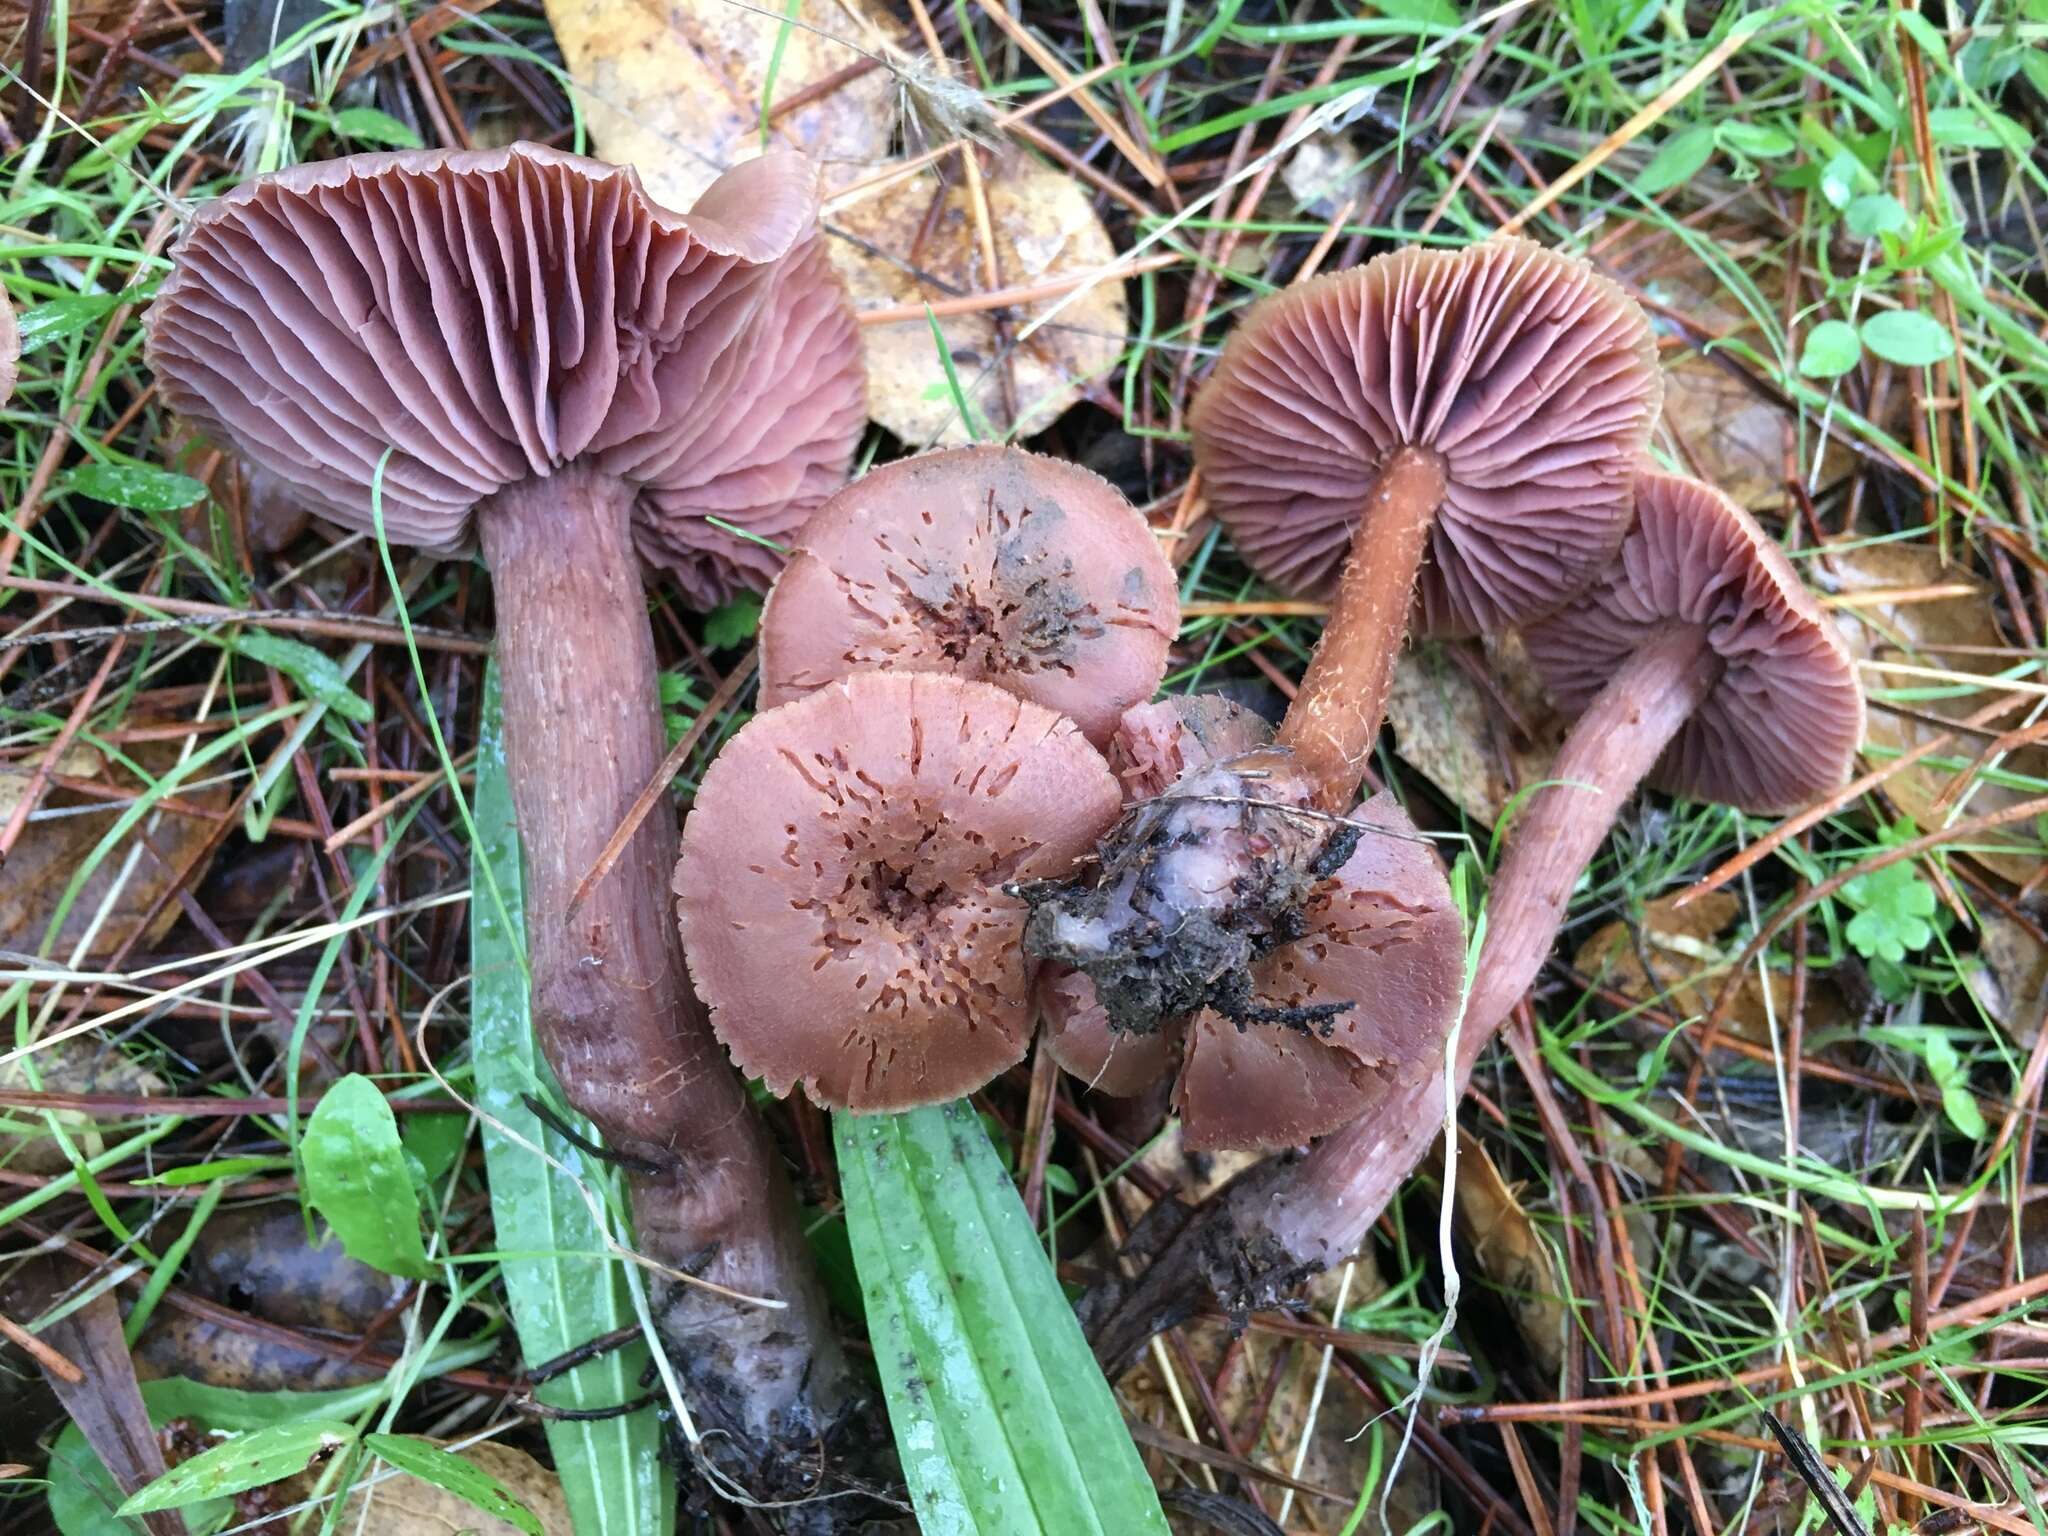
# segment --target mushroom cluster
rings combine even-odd
[[[877,469],[830,498],[806,527],[763,612],[763,710],[731,739],[705,776],[685,830],[675,884],[679,926],[692,975],[735,1062],[779,1093],[799,1084],[821,1105],[893,1111],[961,1096],[1019,1061],[1032,1040],[1034,964],[1019,942],[1029,909],[1018,891],[1069,872],[1119,813],[1123,797],[1102,752],[1125,709],[1156,690],[1180,619],[1174,578],[1142,516],[1103,480],[1069,464],[1010,448],[971,447],[918,456]]]
[[[864,382],[854,321],[816,236],[816,172],[797,154],[771,152],[726,173],[687,215],[651,203],[631,171],[524,143],[495,151],[368,154],[261,176],[198,210],[149,317],[147,347],[162,395],[172,407],[342,525],[437,553],[479,545],[492,577],[507,759],[521,838],[534,1029],[554,1077],[628,1172],[639,1249],[669,1272],[656,1315],[692,1402],[719,1421],[728,1475],[765,1500],[812,1493],[819,1454],[858,1402],[806,1254],[786,1176],[691,994],[663,897],[678,847],[673,813],[646,816],[605,877],[575,896],[659,767],[666,748],[642,565],[705,605],[773,574],[767,541],[790,533],[845,476],[863,419]],[[775,1297],[779,1311],[733,1298]]]
[[[1761,813],[1791,808],[1842,782],[1862,737],[1863,701],[1846,647],[1776,545],[1732,500],[1708,485],[1652,470],[1642,452],[1661,397],[1645,322],[1626,297],[1579,265],[1518,242],[1492,242],[1458,254],[1405,252],[1304,285],[1259,309],[1232,337],[1192,416],[1197,456],[1215,509],[1252,562],[1283,587],[1319,591],[1337,571],[1330,622],[1274,746],[1224,766],[1284,755],[1266,776],[1310,779],[1309,804],[1328,808],[1350,793],[1378,731],[1384,683],[1410,614],[1422,634],[1517,624],[1543,680],[1578,720],[1548,779],[1519,811],[1489,895],[1485,932],[1451,1061],[1437,1033],[1424,1071],[1385,1071],[1364,1080],[1357,1112],[1296,1163],[1263,1165],[1224,1190],[1176,1235],[1134,1287],[1112,1286],[1095,1310],[1100,1350],[1119,1357],[1209,1291],[1235,1310],[1275,1303],[1300,1274],[1347,1257],[1443,1127],[1447,1077],[1456,1092],[1552,947],[1573,887],[1639,782]],[[1108,1086],[1125,1086],[1117,1053],[1158,1048],[1112,1005],[1103,1021],[1079,1008],[1062,1049],[1097,1064]],[[1144,934],[1111,934],[1080,960],[1090,979],[1136,997],[1127,973],[1148,957]],[[1103,881],[1070,891],[1056,909],[1067,924],[1104,906]],[[1042,953],[1074,955],[1050,924],[1032,934]],[[1267,888],[1239,861],[1233,892]],[[1429,547],[1412,600],[1407,589],[1428,534]],[[1257,1263],[1218,1264],[1217,1254],[1258,1255]],[[1214,861],[1237,858],[1212,842],[1200,851]]]

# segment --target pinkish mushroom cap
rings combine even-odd
[[[1686,477],[1645,471],[1638,480],[1636,522],[1608,575],[1570,609],[1525,631],[1526,650],[1555,697],[1573,714],[1585,708],[1617,670],[1655,634],[1695,625],[1723,664],[1720,680],[1668,745],[1650,780],[1672,794],[1725,803],[1756,813],[1783,813],[1842,783],[1864,734],[1864,701],[1849,648],[1783,553],[1746,512],[1718,489]]]
[[[1392,797],[1382,792],[1355,813],[1365,830],[1351,858],[1307,900],[1303,938],[1280,945],[1253,963],[1250,1000],[1257,1006],[1286,1009],[1350,1003],[1326,1025],[1236,1024],[1210,1009],[1149,1034],[1120,1034],[1109,1027],[1087,978],[1071,971],[1039,984],[1051,1025],[1047,1046],[1070,1074],[1112,1095],[1136,1093],[1180,1062],[1174,1097],[1186,1144],[1195,1149],[1271,1150],[1297,1145],[1344,1125],[1396,1084],[1441,1068],[1444,1042],[1460,1004],[1464,933],[1440,865]]]
[[[1239,326],[1190,413],[1197,459],[1210,506],[1253,568],[1283,591],[1318,595],[1331,589],[1381,466],[1402,446],[1428,449],[1442,460],[1446,487],[1416,587],[1416,628],[1433,635],[1490,631],[1522,623],[1556,607],[1597,577],[1627,529],[1632,475],[1662,402],[1655,342],[1639,307],[1584,262],[1519,239],[1495,239],[1457,252],[1409,247],[1290,288],[1261,302]]]
[[[1121,782],[1127,803],[1158,797],[1186,774],[1212,764],[1226,762],[1269,744],[1273,728],[1255,713],[1218,694],[1181,694],[1132,706],[1123,713],[1105,751],[1109,765]],[[1132,1096],[1175,1069],[1180,1059],[1180,1027],[1145,1033],[1112,1031],[1089,978],[1067,966],[1048,962],[1039,969],[1037,999],[1045,1030],[1045,1047],[1062,1068],[1091,1087],[1114,1096]]]
[[[1228,761],[1270,744],[1274,732],[1270,724],[1252,711],[1230,699],[1216,694],[1182,694],[1129,707],[1121,716],[1105,750],[1110,765],[1123,784],[1127,800],[1139,800],[1159,796],[1186,773],[1201,766]]]
[[[786,540],[843,477],[865,415],[857,329],[814,231],[816,172],[795,153],[770,153],[727,172],[686,216],[651,203],[631,170],[524,143],[493,151],[366,154],[260,176],[203,207],[175,251],[176,266],[149,315],[148,354],[167,402],[350,528],[369,529],[380,464],[383,523],[393,541],[450,553],[470,543],[472,509],[498,492],[581,461],[639,488],[634,532],[640,555],[707,607],[740,586],[766,587],[780,561],[760,540]]]
[[[781,1094],[800,1081],[817,1103],[863,1111],[900,1109],[962,1096],[1021,1059],[1031,1035],[1031,965],[1020,944],[1027,909],[1004,884],[1064,874],[1118,814],[1118,792],[1106,765],[1069,720],[988,684],[939,674],[861,672],[755,718],[728,743],[705,775],[686,824],[675,886],[688,967],[736,1064]]]
[[[1179,629],[1175,579],[1143,517],[1105,480],[1073,464],[1009,447],[973,446],[912,457],[881,467],[834,494],[803,529],[788,566],[771,593],[761,624],[762,701],[771,707],[863,669],[939,671],[996,684],[1076,720],[1089,740],[1101,746],[1126,708],[1150,697],[1164,674],[1167,650]]]

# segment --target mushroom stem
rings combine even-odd
[[[1459,1096],[1485,1046],[1532,982],[1556,939],[1573,887],[1611,830],[1619,810],[1718,680],[1724,666],[1699,625],[1671,627],[1635,653],[1575,723],[1544,786],[1534,792],[1518,823],[1489,896],[1486,935],[1460,1029],[1454,1071]],[[1395,1191],[1425,1154],[1443,1123],[1443,1072],[1439,1069],[1399,1087],[1392,1102],[1373,1109],[1317,1144],[1269,1206],[1264,1226],[1298,1262],[1331,1263],[1352,1253]]]
[[[1382,722],[1394,662],[1400,650],[1412,606],[1415,581],[1446,486],[1444,461],[1424,447],[1401,447],[1379,468],[1366,501],[1374,509],[1359,517],[1324,632],[1276,740],[1291,750],[1315,784],[1315,806],[1334,815],[1347,812],[1356,798]]]
[[[853,1389],[797,1224],[793,1194],[688,982],[667,894],[679,847],[672,808],[647,816],[607,876],[571,912],[571,894],[661,763],[665,748],[653,638],[629,521],[634,491],[617,478],[575,465],[504,489],[477,507],[476,524],[496,596],[507,761],[524,854],[525,911],[534,1026],[541,1049],[571,1105],[590,1119],[628,1168],[638,1247],[649,1259],[706,1282],[786,1304],[760,1308],[684,1282],[665,1286],[656,1315],[693,1407],[728,1431],[751,1473],[812,1458]]]

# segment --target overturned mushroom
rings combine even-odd
[[[1833,787],[1845,777],[1862,734],[1863,702],[1847,647],[1780,551],[1730,498],[1693,480],[1646,472],[1638,482],[1637,521],[1608,575],[1573,608],[1525,632],[1529,653],[1563,703],[1583,709],[1545,785],[1534,792],[1512,831],[1488,904],[1487,931],[1450,1070],[1459,1094],[1490,1037],[1530,985],[1555,940],[1573,885],[1609,832],[1622,804],[1645,777],[1676,792],[1758,811],[1782,811]],[[1223,1191],[1175,1238],[1170,1255],[1129,1294],[1113,1297],[1096,1318],[1105,1352],[1121,1354],[1207,1287],[1236,1309],[1271,1305],[1303,1274],[1347,1257],[1431,1144],[1444,1120],[1443,1071],[1399,1085],[1293,1167],[1263,1166]],[[1262,1262],[1227,1273],[1209,1257],[1236,1244]]]
[[[1583,262],[1518,239],[1496,239],[1458,252],[1409,248],[1296,286],[1264,302],[1234,331],[1189,416],[1208,504],[1248,562],[1290,592],[1332,592],[1332,611],[1296,703],[1278,734],[1314,782],[1316,804],[1339,811],[1353,799],[1381,722],[1389,676],[1412,610],[1425,633],[1504,629],[1555,608],[1593,580],[1627,529],[1631,480],[1662,399],[1654,342],[1640,308]]]
[[[767,154],[721,177],[687,216],[651,204],[632,172],[528,144],[490,152],[369,154],[260,177],[199,210],[149,320],[148,352],[167,403],[293,486],[328,517],[435,552],[479,542],[493,578],[510,776],[526,861],[526,915],[536,1034],[570,1102],[593,1121],[629,1172],[639,1250],[682,1274],[787,1304],[769,1311],[694,1284],[665,1284],[657,1316],[694,1409],[717,1428],[724,1471],[764,1499],[814,1492],[819,1443],[837,1434],[855,1401],[773,1150],[687,989],[663,894],[675,861],[676,825],[665,809],[643,821],[610,873],[572,913],[569,898],[658,767],[665,747],[639,561],[643,558],[701,602],[768,578],[775,560],[756,540],[787,535],[843,477],[863,416],[857,334],[814,233],[815,174],[797,155]]]
[[[875,669],[934,671],[993,682],[1071,718],[1100,746],[1125,708],[1151,698],[1180,621],[1174,576],[1144,520],[1107,481],[1076,465],[1008,447],[978,446],[921,455],[878,468],[835,494],[807,524],[769,599],[761,624],[762,702],[771,706],[803,695],[851,672]]]
[[[1027,940],[1036,954],[1088,973],[1116,1028],[1142,1030],[1213,999],[1213,988],[1285,939],[1320,868],[1343,862],[1299,812],[1342,813],[1354,800],[1381,723],[1386,689],[1411,611],[1431,631],[1495,627],[1554,608],[1591,580],[1624,533],[1635,466],[1661,399],[1653,343],[1641,311],[1583,263],[1518,240],[1495,240],[1459,253],[1407,250],[1293,288],[1267,301],[1234,333],[1190,417],[1209,502],[1246,556],[1272,580],[1313,590],[1338,572],[1332,614],[1272,752],[1215,767],[1120,827],[1096,878],[1040,895]]]
[[[1040,983],[1048,1024],[1048,1048],[1069,1072],[1110,1093],[1136,1093],[1180,1062],[1173,1096],[1188,1147],[1269,1150],[1302,1144],[1352,1121],[1368,1104],[1434,1068],[1457,1009],[1463,958],[1462,927],[1440,866],[1393,797],[1382,792],[1355,812],[1351,855],[1311,891],[1300,908],[1300,932],[1261,955],[1201,1012],[1146,1033],[1116,1029],[1085,976],[1068,970]]]
[[[727,744],[704,777],[686,825],[676,883],[680,927],[691,972],[736,1063],[780,1094],[800,1083],[817,1103],[862,1111],[902,1109],[963,1096],[1021,1059],[1030,1041],[1032,967],[1018,942],[1026,908],[1005,886],[1065,871],[1117,813],[1119,795],[1106,763],[1069,720],[988,684],[942,674],[862,671],[756,717]]]

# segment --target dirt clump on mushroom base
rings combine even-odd
[[[1233,1012],[1233,987],[1259,957],[1302,934],[1303,911],[1314,887],[1348,860],[1359,835],[1356,827],[1306,808],[1311,788],[1283,751],[1265,750],[1199,769],[1156,798],[1132,806],[1098,846],[1099,871],[1093,883],[1072,882],[1019,888],[1033,910],[1024,937],[1033,956],[1088,975],[1114,1030],[1143,1036],[1159,1029],[1164,1021],[1208,1007]]]

